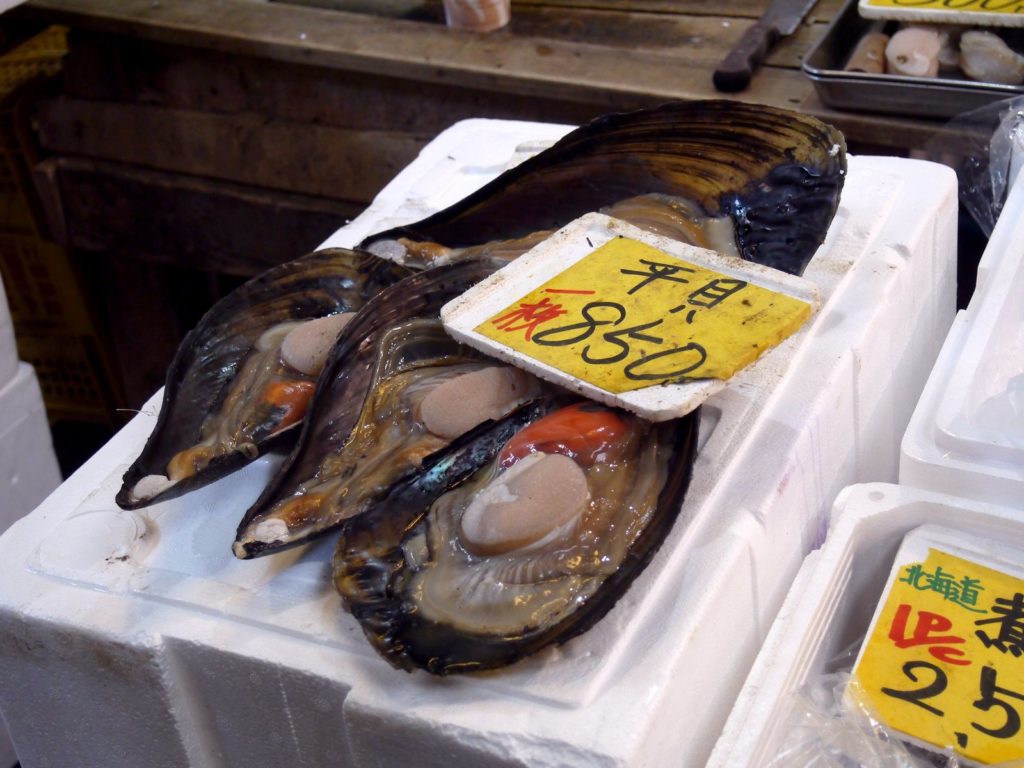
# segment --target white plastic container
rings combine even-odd
[[[976,290],[966,310],[958,313],[902,441],[900,483],[1012,506],[1024,499],[1024,301],[1024,184],[1014,184],[981,260]]]
[[[787,737],[786,726],[791,710],[792,694],[826,670],[826,662],[862,638],[870,623],[904,534],[919,526],[931,523],[996,540],[1009,547],[1024,548],[1024,507],[1009,508],[907,487],[877,483],[853,486],[844,490],[836,500],[832,513],[832,528],[823,547],[807,556],[751,671],[708,764],[708,768],[763,768],[779,753]]]
[[[112,501],[122,475],[155,424],[157,398],[39,509],[0,540],[8,577],[0,585],[0,704],[25,765],[182,766],[483,766],[701,765],[709,753],[750,665],[804,555],[823,536],[827,509],[840,488],[859,479],[896,477],[898,441],[953,313],[956,188],[952,171],[926,162],[853,157],[839,213],[825,243],[803,276],[819,287],[824,305],[800,339],[787,340],[707,402],[703,410],[701,450],[683,513],[656,557],[612,611],[585,635],[494,674],[448,679],[396,672],[374,654],[354,619],[344,614],[328,578],[331,540],[254,561],[235,561],[229,552],[237,522],[273,469],[270,458],[190,495],[137,512],[118,511]],[[444,133],[382,193],[378,203],[328,244],[354,244],[370,231],[413,219],[462,196],[504,168],[519,142],[556,137],[566,127],[470,120]]]

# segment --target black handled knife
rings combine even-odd
[[[761,18],[747,30],[713,74],[713,83],[718,90],[728,92],[740,91],[747,87],[754,73],[764,60],[772,46],[780,39],[793,33],[806,15],[815,4],[817,0],[773,0]]]

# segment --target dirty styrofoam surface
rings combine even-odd
[[[836,499],[832,513],[832,527],[823,547],[807,556],[759,654],[712,755],[707,768],[764,768],[785,744],[794,693],[827,671],[827,663],[863,639],[874,615],[903,536],[915,528],[928,524],[960,530],[975,537],[989,538],[1016,549],[1024,546],[1024,507],[1011,508],[904,486],[875,483],[847,487]]]
[[[1015,183],[979,264],[978,286],[967,308],[957,315],[903,439],[899,482],[937,491],[1011,505],[1024,498],[1024,301],[1024,184]]]
[[[351,766],[552,766],[699,765],[706,758],[803,555],[821,538],[828,504],[841,487],[866,478],[896,478],[898,441],[954,311],[956,188],[951,170],[921,161],[853,157],[841,206],[827,240],[803,276],[820,289],[824,304],[801,342],[786,340],[788,364],[739,375],[703,407],[701,450],[682,515],[657,556],[610,613],[585,635],[496,673],[447,679],[394,671],[373,652],[329,583],[330,539],[249,562],[231,556],[235,526],[274,468],[270,457],[193,494],[134,512],[118,511],[112,502],[122,474],[155,424],[158,397],[42,506],[0,540],[8,577],[0,586],[0,703],[25,764],[132,766],[314,766],[333,761]],[[443,134],[396,180],[426,201],[431,178],[454,190],[450,158],[474,157],[465,173],[476,186],[503,169],[520,141],[549,138],[565,128],[472,120]],[[380,226],[361,218],[326,244],[349,244],[402,218],[381,203],[371,211]],[[477,132],[504,137],[482,156]]]

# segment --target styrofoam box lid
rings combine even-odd
[[[865,636],[889,576],[891,567],[905,534],[926,524],[962,531],[972,540],[987,538],[1001,543],[1007,548],[1024,549],[1024,507],[1009,508],[903,486],[878,483],[850,486],[838,496],[833,507],[831,529],[823,547],[807,556],[763,645],[708,764],[708,768],[763,768],[781,749],[790,710],[790,696],[817,674],[825,673],[827,662]]]
[[[269,557],[240,562],[230,555],[235,526],[271,475],[278,460],[269,456],[210,486],[143,510],[122,512],[112,502],[124,470],[137,454],[155,423],[160,394],[43,505],[0,538],[9,578],[0,581],[0,616],[27,632],[43,621],[85,638],[80,646],[110,656],[158,658],[159,680],[124,688],[135,697],[167,684],[175,710],[118,743],[136,749],[161,747],[170,766],[176,749],[221,756],[210,765],[295,764],[299,752],[316,762],[316,744],[330,738],[346,747],[352,766],[391,765],[416,753],[424,766],[651,764],[699,764],[708,753],[754,654],[802,556],[818,537],[829,498],[852,477],[895,473],[897,435],[940,342],[952,309],[956,188],[952,171],[936,164],[894,158],[853,158],[836,221],[803,277],[819,286],[824,304],[798,345],[791,337],[766,356],[770,363],[755,374],[743,370],[702,408],[701,447],[683,512],[658,554],[608,616],[581,637],[493,674],[443,680],[393,671],[373,651],[329,582],[332,537]],[[324,245],[351,245],[372,231],[407,222],[461,197],[501,171],[524,137],[557,138],[568,127],[466,120],[443,134],[387,188],[371,209]],[[62,741],[27,710],[6,711],[17,744],[19,727],[41,755],[60,748]],[[90,725],[75,748],[98,750],[119,737],[101,729],[120,720],[117,710],[106,719],[56,720],[68,728]],[[251,688],[269,680],[273,704],[251,701],[231,683],[238,679]],[[68,696],[95,697],[96,679],[74,668],[81,687]],[[162,703],[134,699],[111,706],[158,712]],[[324,708],[296,716],[296,694]],[[716,628],[727,624],[733,633],[726,648]],[[321,727],[327,712],[334,718],[329,734]],[[54,712],[53,700],[38,701],[40,710]],[[33,668],[36,682],[48,673],[44,665]],[[434,181],[442,188],[436,199],[427,192]],[[686,732],[672,726],[685,712]]]
[[[1015,183],[979,264],[979,283],[969,305],[954,322],[903,440],[900,481],[908,484],[1009,505],[1024,497],[1024,300],[1024,184]]]

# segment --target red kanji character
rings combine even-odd
[[[952,628],[952,622],[944,616],[927,611],[919,611],[912,635],[907,637],[907,624],[912,608],[910,604],[901,604],[898,608],[888,635],[899,649],[922,645],[930,645],[929,653],[941,661],[956,665],[971,665],[970,660],[962,658],[965,654],[962,649],[946,647],[950,644],[958,644],[966,642],[963,636],[932,634],[946,632]]]
[[[518,308],[492,321],[500,330],[512,332],[521,330],[525,330],[525,337],[527,341],[531,340],[533,332],[541,325],[562,315],[567,314],[567,310],[563,309],[561,304],[554,304],[546,297],[535,303],[521,303]]]

